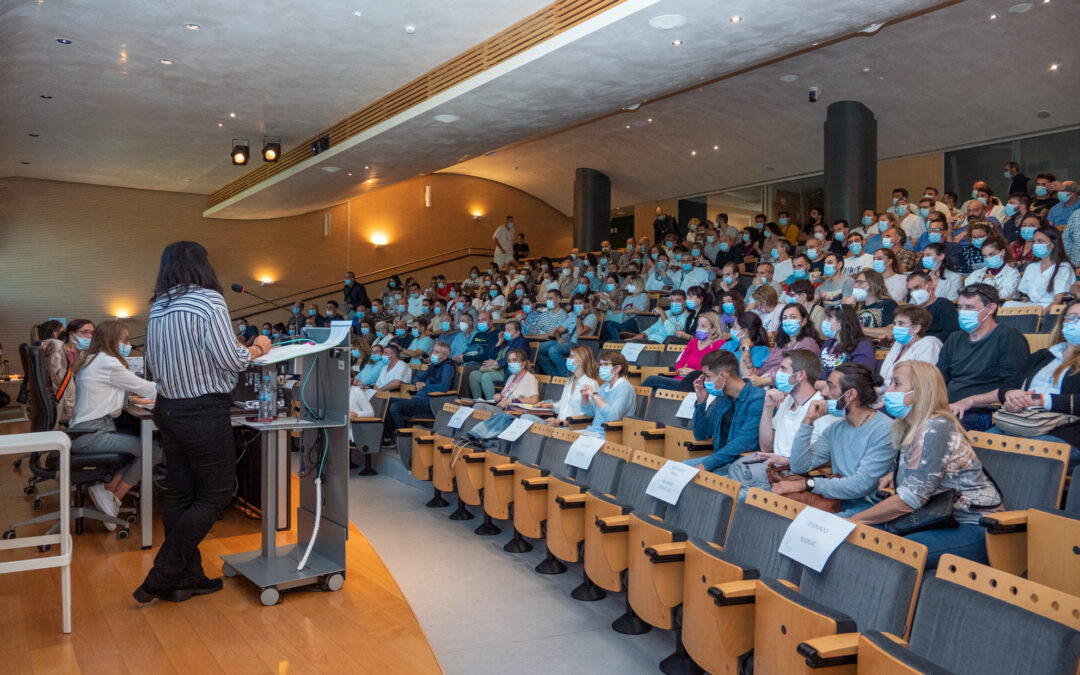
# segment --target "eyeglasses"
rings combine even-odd
[[[1072,324],[1080,321],[1080,315],[1071,314],[1065,316],[1063,320],[1063,324]]]

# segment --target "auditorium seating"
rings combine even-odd
[[[357,475],[371,475],[375,473],[371,463],[371,455],[380,452],[386,413],[390,399],[389,393],[383,392],[377,392],[370,400],[374,415],[351,421],[350,426],[355,451],[362,453],[364,458],[364,467]]]
[[[1003,307],[999,309],[996,318],[997,322],[1002,325],[1008,326],[1022,333],[1035,333],[1039,326],[1043,311],[1042,307],[1038,305],[1021,307]]]
[[[633,416],[624,418],[622,425],[622,442],[633,449],[660,455],[664,455],[665,430],[668,425],[685,429],[691,426],[693,418],[681,418],[676,415],[685,398],[695,394],[671,390],[656,390],[648,405],[644,419]]]

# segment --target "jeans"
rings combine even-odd
[[[469,378],[470,389],[473,398],[483,398],[489,400],[493,399],[495,393],[495,385],[503,382],[504,376],[503,372],[500,368],[499,370],[489,371],[475,370],[470,373]]]
[[[869,496],[860,498],[845,500],[842,503],[842,510],[835,515],[845,518],[849,518],[854,515],[871,507],[874,503]]]
[[[1049,434],[1040,436],[1032,437],[1028,440],[1036,440],[1059,443],[1069,443],[1059,437]],[[1080,448],[1075,446],[1071,446],[1069,465],[1071,467],[1080,462]],[[995,425],[987,429],[987,433],[1007,435]]]
[[[962,426],[969,431],[979,432],[988,431],[993,424],[991,414],[987,413],[973,413],[968,411],[960,421]]]
[[[227,394],[213,394],[190,399],[169,399],[159,396],[154,409],[154,421],[160,430],[167,471],[165,500],[162,517],[165,537],[143,584],[149,589],[162,591],[186,587],[205,579],[198,547],[231,499],[234,490],[236,454],[229,412],[232,397]]]
[[[566,367],[566,360],[571,350],[578,344],[569,341],[560,343],[553,341],[549,341],[540,344],[537,350],[537,365],[542,372],[551,376],[567,377],[570,373]]]
[[[602,337],[603,341],[617,341],[621,340],[621,332],[641,333],[636,317],[620,323],[618,322],[608,321],[604,323]]]
[[[410,399],[395,399],[391,402],[387,412],[388,420],[384,427],[383,438],[393,438],[397,430],[406,426],[406,417],[415,417],[430,414],[430,400],[425,396],[415,396]]]
[[[701,457],[686,460],[682,463],[692,466],[697,466],[703,463],[710,455],[706,455]],[[729,463],[712,470],[711,472],[721,476],[728,477],[730,464]]]
[[[651,376],[647,378],[643,381],[641,386],[656,389],[663,389],[688,392],[694,390],[694,382],[701,373],[700,371],[695,371],[680,380],[675,378],[657,375]]]
[[[85,421],[70,431],[95,431],[75,438],[71,445],[71,454],[90,453],[120,453],[132,456],[132,460],[121,470],[121,481],[129,485],[138,485],[141,479],[142,463],[142,448],[140,436],[116,431],[114,420],[108,416],[98,419]],[[158,443],[152,445],[152,465],[161,462],[162,451]]]
[[[942,555],[951,553],[984,565],[988,564],[985,542],[985,529],[980,525],[973,523],[964,523],[955,528],[926,530],[905,535],[906,538],[927,546],[927,556],[926,569],[935,569]]]

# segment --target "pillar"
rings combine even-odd
[[[596,251],[600,249],[600,243],[609,238],[611,217],[610,179],[602,172],[587,168],[578,168],[575,173],[574,190],[574,246],[583,251]]]
[[[853,227],[859,225],[863,209],[876,207],[876,167],[877,161],[876,120],[871,110],[858,101],[839,101],[829,105],[825,124],[824,163],[825,191],[825,215],[829,225],[835,220],[843,218]]]

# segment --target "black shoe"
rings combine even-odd
[[[134,599],[141,604],[151,603],[154,599],[165,600],[171,599],[171,591],[156,590],[149,588],[144,583],[133,592]]]
[[[223,581],[221,577],[211,579],[205,578],[192,582],[186,582],[172,591],[173,597],[187,595],[181,600],[173,600],[179,602],[196,595],[207,595],[222,590],[223,586]]]

